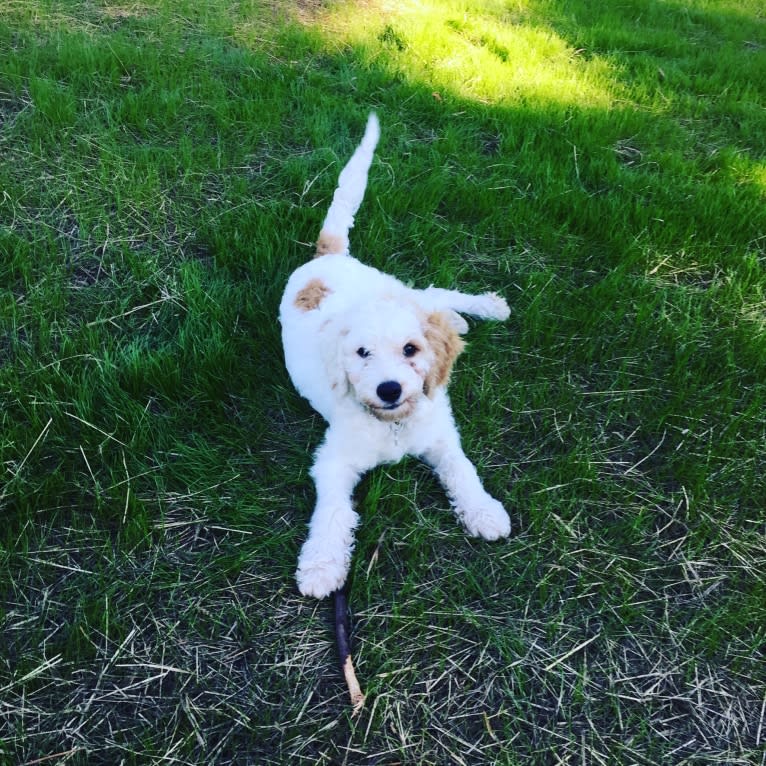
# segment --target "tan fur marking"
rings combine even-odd
[[[428,316],[425,328],[425,336],[434,355],[435,359],[434,363],[427,375],[424,386],[424,390],[428,396],[433,396],[436,387],[447,385],[454,362],[465,346],[463,341],[445,313],[435,312]]]
[[[345,237],[322,231],[317,242],[316,248],[315,258],[330,254],[343,254],[347,249],[348,243]]]
[[[314,278],[307,283],[297,294],[294,301],[295,307],[304,312],[311,311],[317,309],[326,296],[333,292],[320,278]]]

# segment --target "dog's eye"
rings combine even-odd
[[[365,348],[361,347],[357,349],[357,355],[362,358],[367,358],[370,356],[370,352]]]
[[[407,343],[403,348],[403,352],[404,356],[410,358],[417,354],[419,350],[417,346],[411,343]]]

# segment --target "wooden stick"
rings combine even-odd
[[[341,667],[349,692],[352,709],[352,716],[358,715],[365,703],[365,696],[360,687],[351,658],[350,643],[349,616],[346,590],[345,586],[333,593],[336,640]]]

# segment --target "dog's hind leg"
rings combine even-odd
[[[510,310],[504,298],[496,293],[486,293],[478,295],[469,294],[454,290],[432,287],[420,291],[419,303],[428,311],[445,311],[450,310],[484,319],[505,320],[510,316]]]

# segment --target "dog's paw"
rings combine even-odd
[[[510,315],[510,309],[505,299],[497,293],[492,292],[481,295],[484,311],[483,316],[490,319],[501,320],[507,319]]]
[[[458,334],[462,335],[467,333],[469,329],[469,326],[467,322],[460,314],[453,310],[451,310],[446,312],[447,317],[450,324]]]
[[[488,495],[467,509],[457,509],[457,512],[467,531],[470,535],[488,540],[494,540],[509,536],[511,529],[511,522],[508,514],[500,502]]]
[[[348,572],[348,560],[343,554],[334,556],[330,551],[322,549],[311,541],[307,541],[300,554],[296,576],[297,585],[302,595],[321,599],[327,596],[344,585]]]

